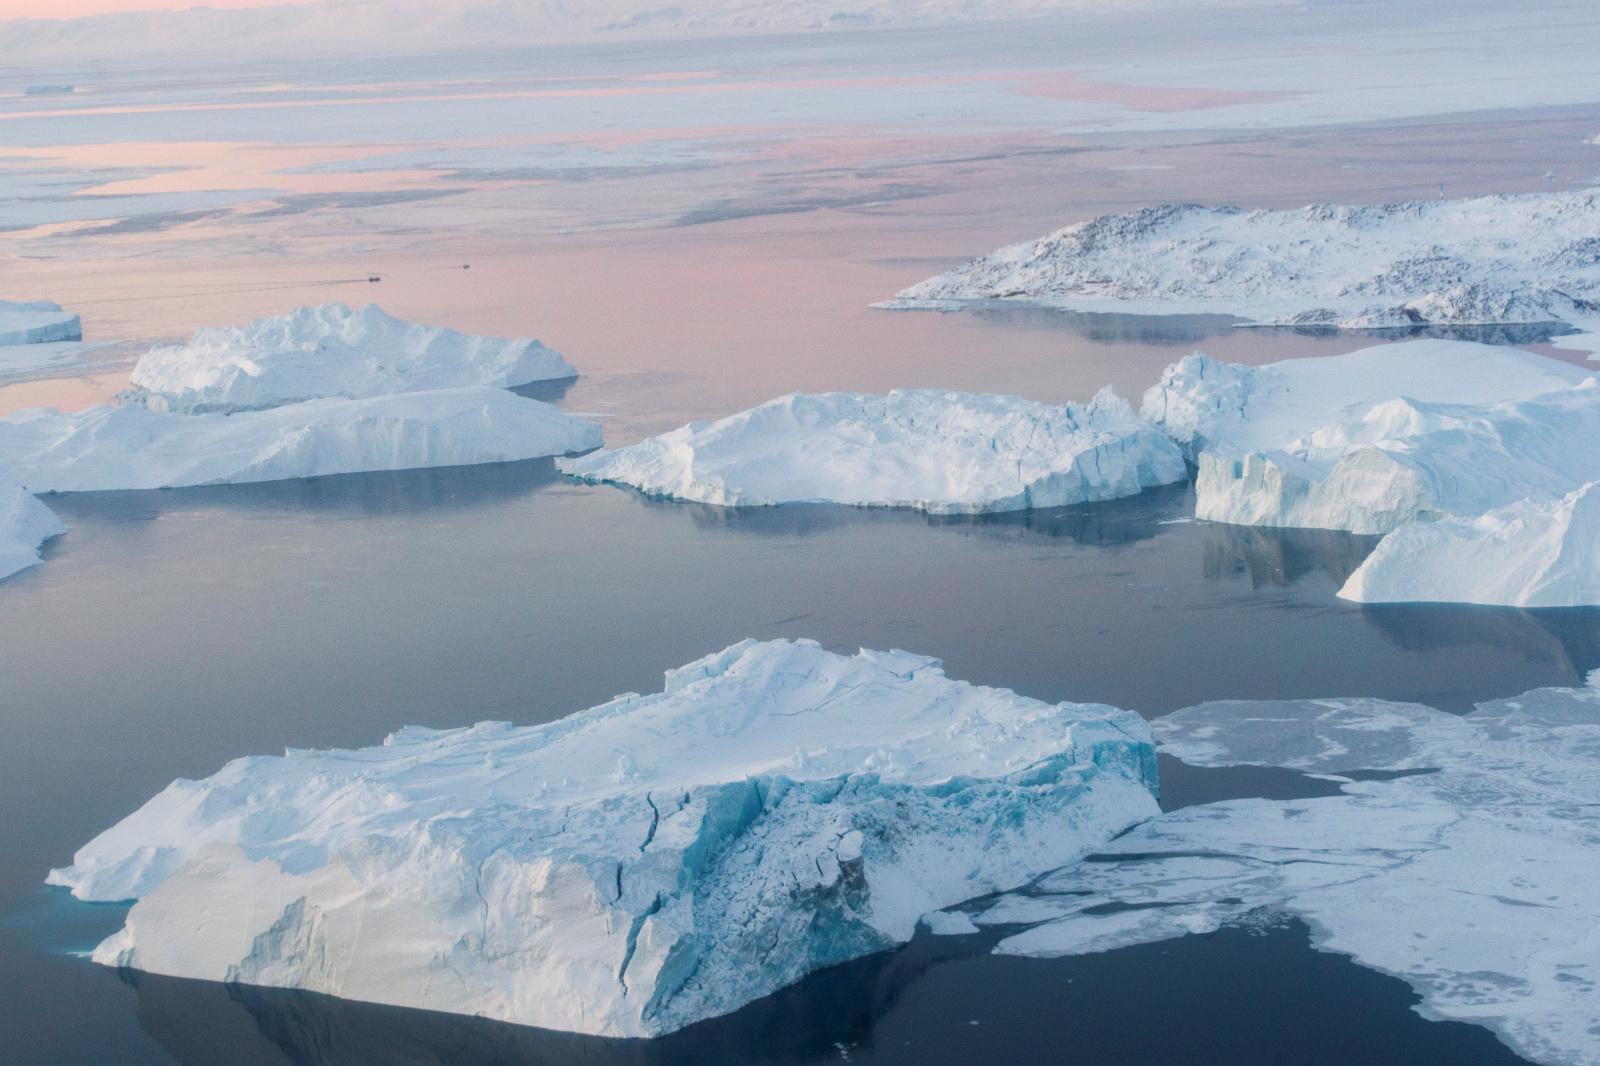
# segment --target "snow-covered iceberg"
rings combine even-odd
[[[509,340],[479,336],[393,318],[371,303],[355,311],[338,302],[256,320],[244,327],[200,328],[186,345],[153,348],[138,360],[123,399],[162,411],[193,413],[255,410],[324,397],[360,398],[414,391],[430,391],[478,385],[512,387],[538,381],[576,377],[577,372],[561,355],[532,339]]]
[[[191,415],[161,413],[135,405],[97,406],[70,415],[44,408],[17,411],[0,420],[0,470],[32,492],[151,488],[262,481],[356,472],[489,463],[581,452],[601,445],[601,428],[558,411],[555,407],[488,386],[352,400],[324,399],[253,412]]]
[[[1532,608],[1600,605],[1600,483],[1590,481],[1562,498],[1538,501],[1527,499],[1488,512],[1472,520],[1450,520],[1404,526],[1385,537],[1337,593],[1341,598],[1361,602],[1452,602]]]
[[[29,492],[17,486],[0,486],[0,580],[36,564],[41,559],[39,550],[44,541],[68,532],[59,517]]]
[[[1106,388],[1088,404],[1047,405],[1013,397],[930,390],[894,390],[886,396],[848,393],[792,394],[717,422],[697,422],[635,445],[557,462],[563,472],[587,481],[626,484],[651,494],[726,506],[754,506],[801,502],[915,508],[942,514],[1000,512],[1118,498],[1186,479],[1182,453],[1159,431],[1138,419],[1126,402]]]
[[[57,304],[48,301],[18,302],[0,300],[0,345],[13,345],[82,340],[80,316],[65,311]]]
[[[1198,353],[1172,365],[1145,396],[1142,414],[1184,444],[1196,461],[1197,518],[1234,524],[1326,528],[1381,534],[1412,521],[1476,516],[1524,498],[1556,499],[1600,474],[1600,391],[1578,368],[1517,350],[1450,341],[1418,341],[1321,359],[1295,360],[1259,367],[1219,364]]]
[[[1091,312],[1232,314],[1256,324],[1303,324],[1358,329],[1428,324],[1487,324],[1590,320],[1600,307],[1600,193],[1573,192],[1495,196],[1453,201],[1417,201],[1371,206],[1314,205],[1298,210],[1264,210],[1186,205],[1152,207],[1072,225],[1042,238],[1009,246],[900,292],[886,307],[917,308],[960,306],[975,300],[1008,299]]]
[[[1457,716],[1422,706],[1363,699],[1212,703],[1182,711],[1152,723],[1162,750],[1199,766],[1266,765],[1336,775],[1361,769],[1410,772],[1397,780],[1349,780],[1340,796],[1291,801],[1237,800],[1180,809],[1143,824],[1096,854],[974,917],[977,923],[1043,922],[1000,943],[1001,953],[1042,956],[1086,953],[1170,938],[1285,913],[1308,923],[1316,945],[1407,981],[1422,996],[1419,1013],[1487,1026],[1519,1054],[1545,1064],[1600,1062],[1600,897],[1593,880],[1600,857],[1600,677],[1598,672],[1583,689],[1540,689]]]
[[[178,781],[79,851],[50,881],[89,901],[138,898],[123,929],[95,949],[97,962],[192,978],[300,988],[356,999],[465,1013],[564,1030],[622,1036],[657,1035],[735,1009],[816,969],[907,941],[922,914],[1011,887],[1104,845],[1118,832],[1156,814],[1154,753],[1148,726],[1134,714],[1103,705],[1055,705],[945,678],[938,660],[899,651],[840,657],[808,641],[746,641],[668,673],[662,694],[629,695],[555,723],[524,728],[494,721],[456,730],[402,729],[378,747],[238,759],[205,781]]]

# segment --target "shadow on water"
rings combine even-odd
[[[1253,589],[1288,586],[1313,573],[1326,573],[1340,587],[1375,548],[1381,537],[1354,534],[1336,530],[1256,527],[1207,523],[1204,527],[1204,574],[1207,579],[1224,579],[1248,574]]]
[[[828,504],[791,504],[757,507],[729,507],[671,500],[634,493],[644,507],[659,512],[676,511],[689,517],[697,529],[770,537],[802,537],[875,523],[899,523],[1010,538],[1025,536],[1070,540],[1088,546],[1113,546],[1155,538],[1164,524],[1179,520],[1193,511],[1193,493],[1188,483],[1149,489],[1135,496],[1111,501],[1056,508],[973,515],[934,515],[908,508],[865,508]]]
[[[1360,607],[1363,618],[1399,648],[1411,651],[1478,645],[1512,650],[1528,661],[1550,663],[1581,678],[1600,666],[1600,607],[1530,609],[1444,604],[1371,604]]]
[[[569,378],[539,381],[509,388],[508,391],[523,397],[551,404],[559,404],[579,379],[576,375]]]
[[[1075,311],[1020,303],[975,301],[962,309],[975,317],[1016,329],[1070,332],[1098,344],[1190,345],[1243,328],[1257,334],[1321,337],[1356,337],[1384,341],[1436,338],[1499,345],[1537,344],[1578,331],[1568,323],[1558,322],[1475,325],[1418,324],[1401,327],[1353,330],[1317,325],[1241,327],[1242,319],[1226,314],[1191,314],[1149,315]]]
[[[1321,1066],[1359,1062],[1466,1066],[1522,1062],[1484,1029],[1457,1022],[1428,1022],[1408,1008],[1419,999],[1403,982],[1357,966],[1344,956],[1314,952],[1305,925],[1292,922],[1238,928],[1075,958],[1031,959],[989,954],[1010,928],[951,938],[920,934],[904,948],[831,968],[739,1011],[648,1042],[580,1036],[461,1016],[347,1001],[310,993],[201,982],[126,972],[122,978],[136,990],[139,1024],[185,1066],[375,1066],[382,1064],[657,1066],[788,1065],[835,1061],[931,1066],[1026,1062],[1109,1065],[1141,1063]]]
[[[511,462],[361,473],[231,485],[216,485],[154,490],[124,490],[46,494],[40,497],[66,521],[87,520],[106,522],[150,520],[169,512],[216,509],[250,512],[298,512],[351,517],[466,509],[518,498],[551,486],[561,480],[550,457]]]

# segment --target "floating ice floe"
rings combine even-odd
[[[908,941],[921,916],[974,896],[1019,886],[1157,813],[1150,728],[1135,714],[1102,705],[1055,705],[945,678],[938,660],[897,651],[838,656],[809,641],[746,641],[668,673],[662,694],[626,696],[560,721],[522,729],[494,721],[452,731],[407,727],[377,747],[238,759],[205,781],[180,780],[83,848],[48,880],[87,900],[138,899],[123,929],[95,949],[96,962],[191,978],[308,989],[354,999],[457,1012],[570,1031],[618,1036],[654,1035],[733,1010],[823,967]]]
[[[495,388],[476,387],[354,400],[327,399],[250,412],[190,415],[160,413],[136,405],[98,406],[69,415],[45,408],[18,411],[0,420],[0,470],[32,492],[151,488],[288,479],[344,473],[500,462],[584,451],[601,445],[600,427],[562,413],[552,406]]]
[[[1600,1061],[1600,898],[1593,881],[1600,854],[1600,678],[1598,672],[1584,689],[1539,689],[1459,717],[1418,705],[1366,700],[1212,703],[1182,711],[1152,723],[1162,750],[1200,766],[1268,765],[1336,775],[1357,769],[1411,771],[1414,776],[1346,783],[1343,796],[1292,801],[1238,800],[1180,809],[1143,824],[1084,861],[1048,877],[1027,897],[1008,897],[975,918],[976,923],[1043,922],[1000,943],[1000,953],[1037,956],[1080,954],[1214,930],[1222,924],[1273,914],[1297,915],[1311,927],[1315,945],[1406,981],[1421,995],[1420,1014],[1487,1026],[1519,1054],[1540,1063],[1579,1064]]]
[[[16,345],[81,340],[82,336],[79,316],[62,310],[59,305],[49,301],[17,302],[0,300],[0,345]]]
[[[587,481],[628,484],[650,494],[729,506],[754,506],[801,502],[916,508],[935,513],[1000,512],[1118,498],[1187,477],[1181,452],[1160,432],[1136,417],[1126,402],[1106,388],[1088,404],[1047,405],[1012,397],[929,390],[895,390],[884,396],[847,393],[792,394],[717,422],[697,422],[631,446],[557,462],[561,471]]]
[[[1009,299],[1092,312],[1233,314],[1255,324],[1303,324],[1349,328],[1409,327],[1419,324],[1493,324],[1588,320],[1600,306],[1600,194],[1573,192],[1359,206],[1314,205],[1298,210],[1259,210],[1191,205],[1158,206],[1079,223],[1038,239],[1009,246],[903,291],[885,307],[918,308],[961,306],[976,300]]]
[[[1562,498],[1537,502],[1529,498],[1470,519],[1411,524],[1391,532],[1352,575],[1338,593],[1341,598],[1361,602],[1456,602],[1531,608],[1600,605],[1600,487],[1592,480]]]
[[[59,517],[30,493],[18,486],[0,486],[0,580],[40,562],[40,548],[44,541],[67,532]]]
[[[1600,391],[1579,368],[1511,348],[1436,340],[1378,347],[1342,356],[1250,367],[1217,363],[1197,353],[1172,366],[1145,396],[1142,414],[1182,443],[1197,460],[1197,518],[1236,524],[1327,528],[1381,534],[1412,521],[1474,516],[1528,497],[1553,500],[1600,475]]]
[[[153,348],[138,361],[123,399],[163,411],[190,413],[254,410],[325,397],[357,398],[481,385],[511,387],[538,381],[576,377],[577,372],[562,356],[532,339],[507,340],[473,335],[393,318],[371,303],[354,312],[341,303],[329,303],[255,321],[245,327],[199,328],[187,345]]]

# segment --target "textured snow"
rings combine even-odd
[[[1145,396],[1142,414],[1182,443],[1196,461],[1197,518],[1234,524],[1328,528],[1382,534],[1417,519],[1470,518],[1525,498],[1555,499],[1600,476],[1600,392],[1579,368],[1514,349],[1434,339],[1379,347],[1341,356],[1284,362],[1256,368],[1215,362],[1197,353],[1172,366]]]
[[[1011,397],[928,390],[895,390],[884,396],[846,393],[792,394],[716,422],[697,422],[632,446],[558,461],[561,471],[588,481],[631,485],[647,493],[728,506],[751,506],[806,502],[917,508],[936,513],[998,512],[1119,498],[1187,477],[1181,453],[1164,435],[1136,417],[1126,402],[1106,388],[1089,403],[1052,406]]]
[[[976,922],[1044,922],[1001,943],[999,952],[1043,956],[1084,953],[1196,933],[1274,913],[1300,916],[1312,927],[1315,945],[1406,980],[1422,997],[1421,1014],[1485,1025],[1521,1055],[1542,1063],[1592,1063],[1600,1059],[1600,895],[1594,891],[1594,871],[1600,858],[1600,694],[1600,673],[1585,688],[1536,690],[1459,717],[1417,705],[1358,700],[1211,703],[1153,722],[1162,750],[1198,765],[1270,765],[1333,774],[1356,769],[1437,770],[1393,780],[1347,783],[1342,796],[1294,801],[1239,800],[1180,809],[1139,826],[1095,855],[1042,881],[1038,896],[1006,898]]]
[[[186,345],[154,348],[140,358],[130,377],[131,390],[121,398],[159,410],[187,413],[260,409],[324,397],[358,398],[480,385],[510,387],[537,381],[576,377],[576,370],[558,354],[533,339],[507,340],[478,336],[393,318],[371,303],[354,312],[341,303],[328,303],[254,321],[246,327],[200,328]]]
[[[1116,833],[1157,813],[1150,728],[1134,714],[1107,706],[1046,703],[945,678],[938,660],[897,651],[837,656],[808,641],[743,642],[667,674],[662,694],[629,695],[557,722],[523,729],[495,721],[453,731],[406,727],[377,747],[238,759],[205,781],[178,781],[81,850],[49,879],[89,901],[138,897],[124,928],[94,951],[97,962],[188,977],[301,988],[357,999],[466,1013],[588,1034],[653,1035],[732,1010],[824,966],[909,940],[921,915],[1013,886],[1103,845]]]
[[[82,340],[79,316],[62,310],[61,306],[49,301],[17,302],[0,300],[0,345],[13,345]]]
[[[561,413],[552,406],[496,388],[475,387],[356,400],[326,399],[251,412],[190,415],[159,413],[136,405],[96,406],[70,415],[43,408],[20,410],[0,420],[0,470],[32,492],[151,488],[274,480],[344,473],[498,462],[585,451],[602,443],[600,427]]]
[[[1454,602],[1534,608],[1600,605],[1600,489],[1593,480],[1558,500],[1536,502],[1529,498],[1470,519],[1408,525],[1389,534],[1350,577],[1337,595],[1357,602]]]
[[[1314,205],[1291,211],[1178,205],[1152,207],[1075,224],[1040,239],[1009,246],[901,292],[887,307],[956,307],[973,300],[1010,299],[1085,311],[1143,313],[1227,313],[1257,324],[1315,325],[1354,329],[1440,324],[1517,323],[1586,320],[1600,310],[1600,194],[1572,192],[1358,206]]]
[[[52,511],[30,493],[20,487],[0,485],[0,580],[40,562],[39,548],[44,541],[67,532],[66,527]]]

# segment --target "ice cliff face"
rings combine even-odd
[[[1592,480],[1562,498],[1537,502],[1529,498],[1489,511],[1472,520],[1456,519],[1401,527],[1386,537],[1340,589],[1339,597],[1360,602],[1450,602],[1516,606],[1525,608],[1600,605],[1600,489]]]
[[[699,422],[628,447],[557,462],[562,471],[588,481],[627,484],[651,494],[730,506],[810,502],[917,508],[936,513],[999,512],[1117,498],[1187,477],[1181,453],[1163,434],[1137,418],[1127,403],[1106,389],[1086,405],[1051,406],[1010,397],[927,390],[896,390],[885,396],[843,393],[790,395],[714,423]]]
[[[663,693],[626,696],[561,721],[523,729],[492,722],[457,730],[403,729],[375,748],[238,759],[205,781],[178,781],[83,849],[49,880],[88,900],[138,898],[124,929],[95,950],[97,962],[189,977],[309,989],[349,998],[474,1014],[557,1029],[621,1036],[653,1035],[735,1009],[818,968],[907,941],[921,914],[1012,886],[1081,855],[1156,812],[1154,755],[1148,727],[1134,714],[1102,705],[1050,704],[945,678],[937,660],[896,651],[839,657],[811,642],[747,641],[668,673]]]
[[[1221,925],[1289,913],[1309,923],[1317,946],[1405,980],[1421,995],[1424,1016],[1486,1025],[1519,1054],[1542,1063],[1576,1064],[1600,1061],[1600,1010],[1594,988],[1600,962],[1600,900],[1593,886],[1600,822],[1594,800],[1600,779],[1600,675],[1583,689],[1544,689],[1483,705],[1464,718],[1417,705],[1368,700],[1221,702],[1181,711],[1152,723],[1163,750],[1197,766],[1267,765],[1335,775],[1358,769],[1425,772],[1392,780],[1351,781],[1342,796],[1293,801],[1239,800],[1180,809],[1143,824],[1101,850],[1097,857],[1046,878],[1029,897],[1008,897],[974,919],[981,925],[1014,922],[1042,923],[1000,943],[1002,953],[1043,956],[1085,953],[1212,930]]]
[[[600,427],[565,415],[548,405],[495,388],[478,387],[356,400],[327,399],[237,414],[163,414],[135,405],[94,407],[69,415],[45,408],[18,411],[0,420],[0,469],[31,492],[151,488],[274,480],[356,472],[507,461],[584,451],[601,444]]]
[[[193,413],[254,410],[325,397],[359,398],[480,385],[510,387],[535,381],[576,377],[576,371],[560,355],[532,339],[502,340],[400,320],[369,304],[356,311],[336,302],[253,321],[248,327],[200,328],[186,346],[156,347],[140,358],[129,380],[133,388],[121,398],[162,411]]]
[[[1423,341],[1371,349],[1327,359],[1290,361],[1257,368],[1216,363],[1197,353],[1172,366],[1146,395],[1142,413],[1185,445],[1197,463],[1197,518],[1236,524],[1327,528],[1382,534],[1410,522],[1474,516],[1526,497],[1554,498],[1600,476],[1600,462],[1583,442],[1600,439],[1600,392],[1573,367],[1512,349],[1445,341]],[[1498,402],[1508,397],[1532,397],[1522,402]]]
[[[17,302],[0,300],[0,345],[12,345],[82,340],[79,315],[63,312],[59,305],[49,301]]]
[[[1600,195],[1576,192],[1358,206],[1315,205],[1292,211],[1169,205],[1078,223],[1043,238],[1010,246],[905,290],[884,307],[947,307],[976,300],[1011,299],[1088,311],[1233,314],[1258,324],[1312,324],[1354,329],[1434,323],[1473,324],[1584,320],[1600,311]]]
[[[39,548],[44,541],[67,532],[66,527],[52,511],[27,491],[17,486],[0,486],[0,580],[40,562]]]

